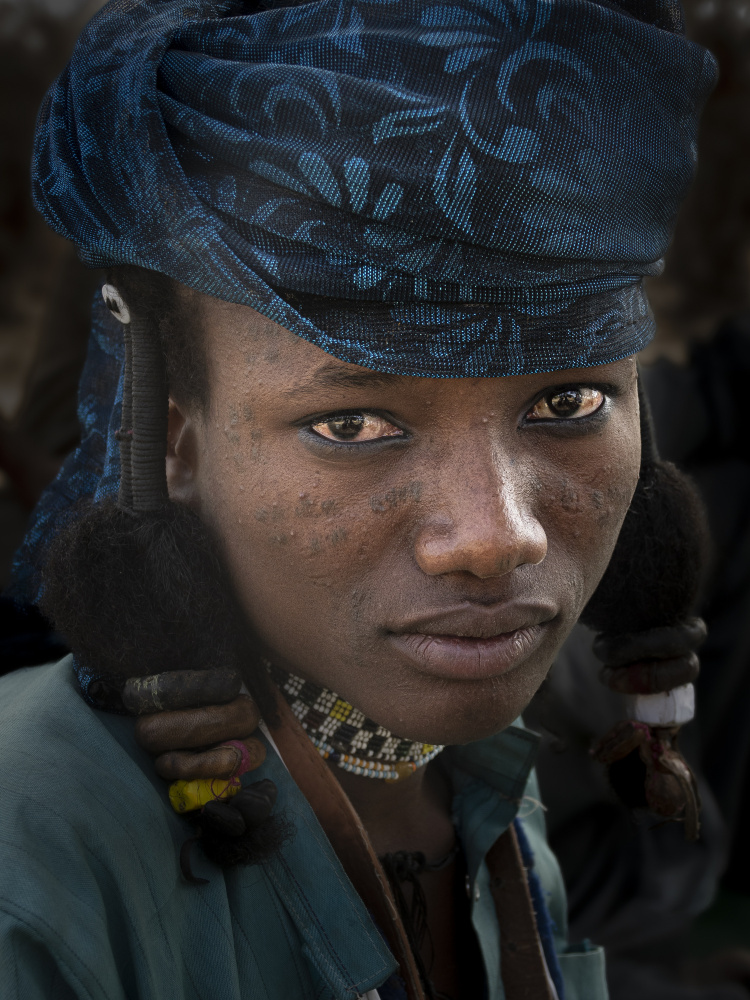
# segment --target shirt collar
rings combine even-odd
[[[245,782],[267,777],[276,783],[279,793],[277,811],[294,827],[294,834],[264,867],[295,924],[309,961],[338,1000],[363,994],[381,984],[396,968],[396,964],[365,907],[344,872],[312,810],[271,745],[263,767],[246,776]],[[448,747],[438,759],[452,786],[454,820],[464,849],[468,872],[472,885],[487,851],[512,822],[518,810],[538,749],[539,737],[517,724],[487,739],[461,747]],[[348,929],[346,935],[334,931],[344,926]]]

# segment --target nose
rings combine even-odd
[[[415,543],[415,558],[423,572],[431,576],[459,573],[468,573],[482,580],[502,576],[525,564],[536,565],[544,559],[547,551],[547,535],[533,512],[531,498],[535,495],[518,463],[503,462],[491,448],[483,455],[472,449],[465,449],[455,462],[442,462],[439,480],[439,498],[419,528]]]

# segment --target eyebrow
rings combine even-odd
[[[306,380],[292,389],[285,391],[284,395],[290,397],[323,389],[352,389],[390,387],[402,380],[403,376],[394,374],[363,369],[353,370],[349,368],[345,368],[334,362],[329,362],[324,364],[319,368]]]

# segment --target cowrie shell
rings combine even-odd
[[[131,320],[130,312],[125,302],[116,287],[110,284],[106,284],[102,286],[101,292],[105,304],[112,314],[117,319],[123,324],[129,324]]]

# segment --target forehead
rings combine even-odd
[[[196,293],[195,306],[206,347],[206,356],[212,393],[252,386],[271,390],[281,398],[301,397],[336,391],[382,392],[386,390],[392,395],[408,394],[416,397],[453,398],[485,392],[494,396],[512,395],[546,385],[568,381],[615,378],[620,381],[634,381],[636,376],[635,359],[630,357],[603,365],[524,375],[480,378],[433,378],[392,374],[371,369],[343,361],[286,329],[250,307]]]

